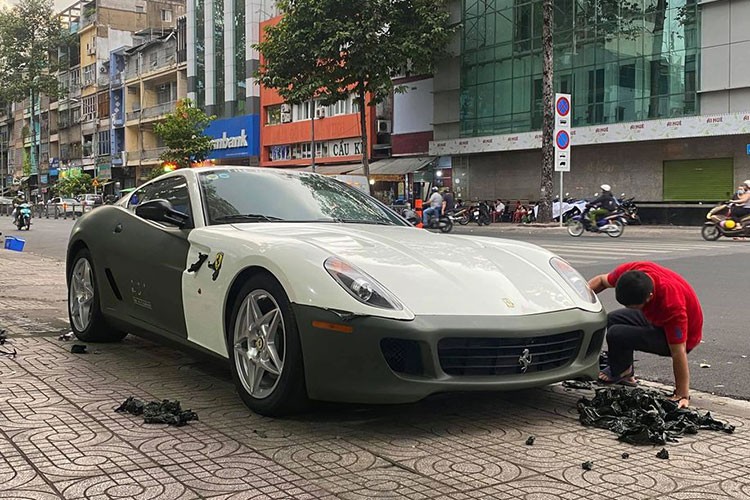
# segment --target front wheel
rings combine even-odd
[[[27,231],[29,232],[31,223],[30,222],[30,218],[25,218],[24,222],[24,226]]]
[[[459,224],[463,226],[468,224],[470,221],[469,215],[465,213],[458,219]]]
[[[624,229],[624,224],[619,220],[616,219],[609,222],[609,225],[614,226],[614,227],[607,230],[606,234],[611,237],[614,238],[620,237],[623,233]]]
[[[573,220],[568,223],[567,228],[569,235],[576,237],[580,237],[584,233],[585,229],[583,223],[579,220]]]
[[[280,416],[300,411],[307,403],[302,350],[296,320],[288,298],[280,284],[270,275],[260,274],[253,277],[243,286],[234,305],[231,318],[228,348],[233,379],[242,400],[252,411],[269,416]]]
[[[704,225],[702,229],[701,234],[704,240],[709,241],[716,241],[722,235],[719,229],[714,223],[709,225]]]
[[[70,325],[77,338],[86,342],[116,342],[123,339],[128,333],[111,328],[106,322],[101,312],[96,276],[91,255],[87,249],[82,249],[75,256],[67,278],[68,286],[68,308]]]

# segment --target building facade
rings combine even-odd
[[[214,115],[217,119],[207,131],[215,140],[215,149],[210,157],[220,163],[257,165],[259,160],[260,89],[252,77],[259,64],[259,55],[252,47],[259,39],[259,26],[261,21],[274,17],[277,13],[274,0],[187,0],[187,61],[188,97],[210,115]]]
[[[605,182],[644,201],[709,201],[725,199],[739,180],[750,177],[745,135],[750,131],[750,69],[741,60],[749,45],[750,0],[718,0],[698,3],[694,0],[642,0],[632,3],[563,0],[555,2],[554,43],[554,91],[572,94],[572,171],[566,175],[566,190],[575,196],[589,196]],[[541,0],[468,0],[451,2],[452,19],[463,24],[447,58],[442,61],[434,80],[434,137],[429,152],[450,165],[462,196],[469,199],[511,198],[533,200],[540,198],[542,94]]]

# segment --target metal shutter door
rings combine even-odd
[[[733,190],[733,158],[720,158],[720,159],[664,161],[663,178],[663,201],[720,201],[729,199]]]

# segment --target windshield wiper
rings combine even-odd
[[[388,225],[386,226],[395,225],[391,222],[386,220],[374,220],[362,219],[340,218],[333,218],[333,222],[344,223],[366,224],[377,225]]]
[[[230,215],[226,215],[218,217],[213,220],[216,222],[264,222],[283,221],[284,219],[276,217],[259,214],[234,214]]]

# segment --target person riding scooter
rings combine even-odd
[[[737,199],[731,202],[731,215],[732,219],[739,223],[744,218],[750,215],[750,179],[743,181],[744,193],[738,196]]]
[[[441,214],[443,202],[443,198],[438,191],[438,187],[432,187],[432,193],[428,201],[429,207],[423,213],[423,225],[427,228],[430,217],[435,216],[433,217],[439,218]]]
[[[24,194],[22,191],[18,191],[16,197],[12,200],[13,209],[12,213],[11,213],[14,225],[17,225],[18,218],[20,213],[20,208],[19,210],[20,205],[26,203],[26,199]]]
[[[617,208],[617,202],[611,191],[611,186],[607,184],[602,184],[600,187],[603,193],[589,203],[589,207],[588,216],[593,227],[597,227],[597,220],[604,218]]]

